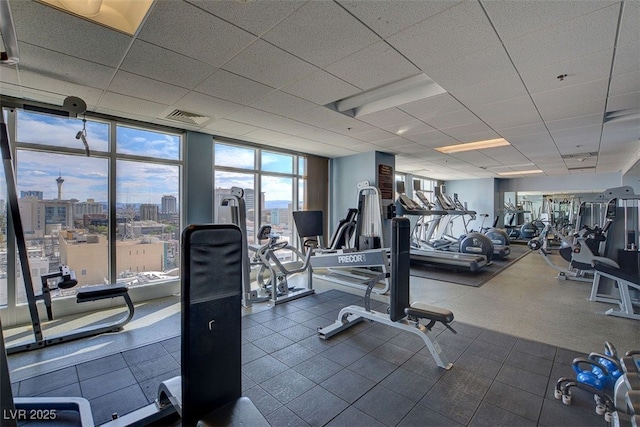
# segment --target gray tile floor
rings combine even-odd
[[[593,398],[578,392],[571,407],[565,406],[553,398],[553,386],[558,377],[571,374],[570,361],[581,353],[454,321],[457,336],[443,328],[434,328],[438,341],[454,366],[449,372],[438,368],[420,339],[415,335],[384,325],[364,322],[326,341],[317,337],[315,328],[333,323],[340,308],[351,303],[361,304],[362,297],[336,290],[330,290],[242,317],[242,364],[243,394],[249,397],[272,425],[277,426],[538,426],[606,426],[604,419],[593,412]],[[153,401],[159,382],[180,374],[180,337],[175,337],[22,380],[12,384],[17,396],[83,396],[90,400],[96,424],[108,422],[114,412],[123,415]],[[381,302],[375,302],[373,308],[383,312],[387,307]]]

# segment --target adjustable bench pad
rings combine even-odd
[[[637,285],[635,286],[640,286],[640,276],[636,275],[626,272],[621,269],[613,267],[597,261],[591,263],[596,270],[617,278],[631,283]]]
[[[454,315],[450,310],[418,302],[414,302],[409,307],[405,308],[405,313],[406,315],[418,318],[423,318],[447,324],[454,320]]]
[[[93,301],[101,299],[118,297],[128,294],[128,288],[124,285],[102,285],[100,286],[95,286],[79,289],[76,295],[77,301],[79,303],[87,301]]]
[[[631,410],[632,415],[633,414],[640,414],[640,390],[631,390],[627,392],[626,397],[626,401],[628,406]]]

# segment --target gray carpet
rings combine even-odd
[[[443,281],[468,286],[479,287],[520,259],[532,251],[527,246],[519,245],[510,245],[511,253],[506,258],[499,260],[493,260],[491,264],[476,272],[463,269],[454,270],[449,267],[432,264],[428,264],[412,261],[410,273],[413,276]]]

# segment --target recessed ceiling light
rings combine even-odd
[[[543,173],[543,171],[539,169],[534,169],[536,170],[513,171],[507,172],[502,172],[498,173],[498,175],[503,176],[512,176],[530,174],[534,174]]]
[[[503,138],[494,139],[453,145],[440,147],[436,147],[435,150],[447,154],[466,151],[476,150],[506,146],[511,144]]]
[[[93,22],[122,32],[131,35],[135,34],[150,8],[154,0],[36,0],[42,3]]]

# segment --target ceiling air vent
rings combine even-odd
[[[212,118],[194,113],[191,113],[179,110],[175,110],[166,116],[167,119],[195,125],[200,125],[206,122]]]
[[[561,156],[564,159],[584,159],[592,157],[596,157],[598,156],[598,152],[587,152],[585,153],[565,154]]]

